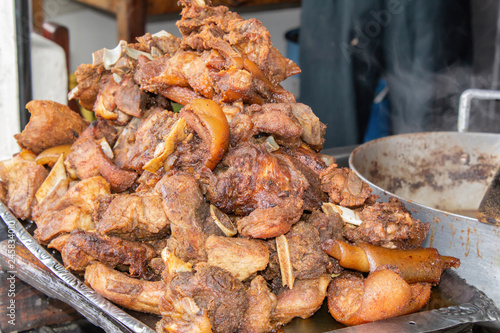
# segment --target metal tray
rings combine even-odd
[[[19,253],[16,257],[16,268],[13,270],[7,254],[7,242],[0,243],[0,264],[4,270],[9,270],[14,273],[22,280],[50,296],[68,303],[95,325],[102,327],[106,332],[137,332],[152,333],[159,317],[125,310],[107,300],[88,287],[82,280],[65,269],[56,252],[51,253],[31,236],[35,224],[17,220],[5,205],[0,202],[0,216],[7,227],[7,235],[13,234],[39,262],[32,262],[22,255],[20,251],[26,251],[20,244],[15,248]],[[435,287],[430,302],[422,311],[408,315],[353,327],[345,327],[334,320],[329,314],[325,305],[310,319],[295,319],[283,328],[285,333],[306,332],[370,332],[374,331],[391,332],[434,332],[452,328],[456,332],[475,323],[486,323],[500,329],[500,311],[484,293],[469,285],[454,272],[444,271],[440,285]]]

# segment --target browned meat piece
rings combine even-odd
[[[167,287],[163,281],[146,281],[129,277],[126,273],[119,272],[99,262],[96,262],[87,267],[85,274],[85,282],[91,286],[97,293],[113,302],[126,308],[141,312],[156,314],[160,315],[159,305],[160,299],[167,289]]]
[[[361,274],[345,272],[332,280],[328,289],[328,307],[331,314],[336,320],[346,325],[356,325],[406,314],[414,312],[423,307],[427,302],[431,293],[431,286],[427,283],[423,283],[409,284],[403,280],[399,274],[396,268],[386,267],[371,273],[365,280]]]
[[[321,187],[323,191],[327,192],[332,203],[347,207],[355,207],[363,205],[366,202],[372,199],[371,197],[372,189],[364,182],[351,170],[347,168],[337,168],[337,165],[333,164],[321,172],[320,176],[321,182]]]
[[[28,103],[26,107],[31,114],[30,120],[23,131],[19,134],[14,135],[18,143],[21,148],[30,150],[37,154],[50,147],[66,144],[72,144],[78,137],[88,126],[88,122],[75,112],[71,110],[68,106],[51,101],[34,100]]]
[[[188,88],[195,93],[192,97],[199,96],[221,102],[228,103],[239,100],[249,103],[261,104],[267,101],[279,100],[285,102],[296,102],[293,94],[289,93],[280,86],[275,86],[266,80],[258,68],[247,59],[234,63],[233,59],[228,60],[221,57],[219,53],[213,50],[200,53],[189,51],[180,51],[167,59],[158,58],[140,65],[135,77],[143,90],[162,95],[180,103],[191,102],[178,100],[169,92],[169,88],[175,86]]]
[[[173,125],[178,118],[178,114],[160,109],[154,109],[147,112],[143,118],[135,118],[123,129],[119,136],[116,144],[113,150],[115,155],[114,162],[118,167],[129,170],[134,170],[141,173],[144,165],[153,158],[156,147],[161,143],[171,130]]]
[[[95,67],[89,64],[80,64],[75,72],[75,74],[78,84],[70,93],[68,97],[70,99],[78,99],[79,103],[85,108],[92,111],[98,93],[102,85],[106,83],[108,80],[112,79],[110,74],[104,74],[104,69],[101,65]]]
[[[95,230],[95,225],[91,215],[97,204],[97,198],[101,196],[106,196],[110,194],[110,190],[109,185],[104,178],[99,176],[83,180],[74,185],[60,197],[57,196],[49,199],[44,200],[42,205],[36,206],[33,211],[33,219],[38,228],[35,231],[35,235],[38,240],[44,244],[64,233],[68,233],[76,229],[91,230]]]
[[[171,235],[168,241],[168,249],[183,261],[195,263],[202,261],[206,261],[207,257],[205,247],[205,243],[207,236],[203,230],[203,225],[209,211],[208,206],[204,199],[197,181],[192,175],[182,172],[174,172],[176,173],[166,175],[157,183],[155,190],[163,196],[167,216],[170,222]]]
[[[165,209],[163,205],[163,198],[158,194],[154,192],[140,192],[136,193],[116,195],[111,197],[107,200],[101,200],[95,218],[97,231],[102,234],[113,235],[130,240],[145,240],[162,238],[168,235],[170,223],[166,215]]]
[[[304,193],[304,202],[303,206],[304,210],[308,211],[312,211],[320,206],[322,202],[326,201],[328,197],[327,197],[326,193],[321,190],[321,184],[320,179],[318,174],[317,174],[299,160],[292,156],[287,153],[286,150],[280,150],[279,150],[274,153],[278,154],[284,158],[287,158],[291,164],[293,164],[295,168],[299,170],[306,179],[309,185],[306,189]]]
[[[285,288],[280,290],[277,294],[277,305],[272,314],[272,324],[277,328],[290,322],[293,318],[298,317],[305,319],[311,317],[321,306],[327,294],[327,289],[331,279],[329,275],[323,275],[318,278],[307,280],[297,280],[292,289]]]
[[[61,253],[65,267],[79,273],[83,273],[87,267],[93,262],[98,261],[110,267],[126,267],[131,276],[147,280],[151,279],[152,275],[148,270],[146,266],[149,261],[153,258],[155,251],[153,248],[143,243],[124,240],[118,237],[111,237],[91,232],[80,230],[74,230],[66,241]]]
[[[137,37],[138,44],[141,44],[141,48],[145,48],[144,52],[151,53],[155,54],[154,48],[155,48],[162,53],[167,55],[171,55],[175,53],[179,48],[181,40],[180,38],[173,35],[164,31],[160,31],[160,32],[153,35],[147,32],[144,36]],[[130,46],[135,47],[137,44],[133,44]]]
[[[280,103],[268,103],[261,106],[256,104],[255,104],[245,108],[245,112],[251,116],[253,124],[253,130],[252,135],[255,135],[259,133],[265,133],[272,134],[278,143],[285,145],[297,146],[301,143],[300,138],[303,134],[303,130],[291,112],[292,108],[290,104]]]
[[[295,197],[284,198],[279,205],[268,208],[257,208],[248,215],[237,220],[237,228],[241,236],[265,239],[279,236],[289,231],[292,225],[298,221],[303,211],[303,200]]]
[[[170,301],[174,301],[187,297],[191,297],[199,308],[206,311],[214,332],[235,332],[239,327],[244,317],[248,304],[248,299],[244,285],[227,271],[218,267],[211,266],[205,263],[200,263],[195,266],[195,273],[187,272],[177,273],[172,276],[169,285]],[[175,304],[168,304],[168,307],[173,308],[177,307]]]
[[[291,103],[291,111],[293,115],[303,129],[302,140],[309,145],[313,149],[318,152],[322,149],[324,142],[324,136],[326,129],[326,125],[322,123],[316,115],[315,115],[310,107],[302,103]]]
[[[8,189],[2,180],[0,180],[0,201],[6,205],[8,205],[8,201],[7,194]],[[0,179],[2,179],[2,176],[0,176]]]
[[[233,276],[242,281],[248,278],[253,274],[266,268],[269,261],[269,251],[266,245],[262,241],[250,239],[227,237],[210,235],[205,242],[208,259],[208,264],[212,266],[216,266],[224,269],[230,272]]]
[[[160,302],[159,308],[163,318],[156,324],[156,333],[169,333],[173,332],[180,333],[212,333],[212,326],[205,309],[200,309],[192,298],[179,295],[172,296],[170,292],[167,291],[161,299]]]
[[[251,281],[247,294],[249,304],[243,320],[239,329],[239,332],[244,333],[260,333],[272,331],[271,320],[271,315],[277,304],[277,298],[270,290],[265,279],[259,275]]]
[[[289,76],[300,73],[300,69],[294,62],[282,57],[272,45],[270,34],[260,21],[254,19],[244,20],[236,13],[229,11],[227,7],[222,6],[214,7],[207,6],[204,2],[200,3],[195,1],[184,0],[180,1],[184,7],[182,11],[182,19],[177,22],[177,26],[183,35],[182,46],[200,51],[211,49],[217,50],[225,57],[240,57],[247,58],[256,64],[265,75],[268,80],[276,84],[284,80]]]
[[[336,213],[332,214],[326,214],[318,210],[314,210],[308,218],[307,222],[318,229],[319,232],[320,242],[322,242],[327,239],[334,239],[343,240],[343,233],[344,223],[341,218],[340,214]]]
[[[119,82],[113,78],[103,85],[98,94],[93,109],[98,116],[111,121],[118,125],[123,125],[129,122],[130,116],[141,117],[144,109],[148,100],[147,94],[141,91],[139,87],[130,75],[121,77]]]
[[[322,171],[328,167],[318,154],[302,145],[301,147],[281,147],[281,150],[285,152],[288,155],[299,161],[306,166],[319,177]]]
[[[4,193],[5,197],[3,201],[16,217],[25,220],[31,218],[32,208],[35,203],[35,196],[36,192],[48,175],[48,171],[42,166],[32,161],[23,159],[19,154],[10,159],[0,162],[0,179],[2,183],[2,188],[7,191]]]
[[[91,177],[100,176],[104,177],[109,183],[113,191],[117,192],[121,192],[131,187],[137,177],[137,173],[121,169],[112,163],[111,159],[107,156],[103,150],[100,142],[101,136],[96,136],[96,129],[105,124],[103,121],[94,121],[71,147],[71,151],[65,160],[65,164],[68,172],[73,178],[86,179]],[[113,145],[109,141],[108,145]]]
[[[302,207],[304,192],[308,185],[307,180],[288,160],[280,156],[269,153],[264,146],[247,143],[243,143],[227,154],[213,174],[204,173],[208,200],[223,211],[245,216],[238,221],[238,228],[240,232],[253,237],[264,238],[276,237],[288,231],[292,224],[298,221],[302,213]]]
[[[344,227],[344,236],[352,242],[365,242],[374,245],[392,248],[398,248],[405,249],[418,247],[424,241],[430,227],[430,223],[423,223],[418,220],[413,218],[410,213],[397,198],[390,198],[389,201],[384,203],[380,202],[364,207],[358,217],[363,221],[359,227],[349,226]]]
[[[295,279],[312,279],[317,278],[326,273],[330,262],[329,256],[325,254],[319,245],[320,236],[317,228],[305,221],[300,221],[293,226],[289,232],[285,234],[288,243],[289,255],[292,267],[292,274]],[[269,265],[263,275],[268,280],[277,280],[281,281],[280,264],[276,250],[276,245],[273,239],[269,244],[271,252]]]

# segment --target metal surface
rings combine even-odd
[[[469,127],[469,118],[471,106],[472,99],[491,100],[500,100],[500,91],[493,90],[473,89],[468,89],[463,92],[460,97],[459,111],[458,124],[458,132],[465,132]]]
[[[463,325],[481,322],[495,323],[500,320],[500,311],[486,295],[467,283],[454,272],[445,272],[441,278],[441,282],[434,290],[429,303],[424,311],[409,315],[352,327],[345,327],[334,320],[329,314],[325,305],[312,317],[308,319],[301,319],[297,318],[283,328],[285,333],[306,332],[317,333],[335,330],[335,332],[366,332],[370,331],[391,332],[414,332],[437,331],[444,329],[453,328],[451,332],[460,332]],[[11,213],[0,201],[0,216],[8,228],[8,233],[14,233],[21,242],[48,270],[30,264],[26,257],[20,255],[18,264],[24,265],[16,271],[16,275],[24,281],[29,283],[51,296],[64,301],[75,308],[93,323],[102,327],[108,332],[155,332],[151,328],[159,318],[157,316],[133,312],[127,313],[100,296],[84,285],[82,281],[65,270],[61,264],[40,245],[33,239],[28,231]],[[0,246],[0,255],[7,251],[4,241]],[[10,265],[4,258],[0,258],[0,266]]]
[[[40,245],[2,202],[0,202],[0,217],[7,226],[9,233],[14,233],[18,240],[44,265],[59,279],[58,284],[52,284],[49,276],[44,277],[48,287],[54,291],[60,293],[61,297],[67,297],[63,300],[74,307],[78,310],[82,305],[89,307],[86,312],[81,312],[92,322],[102,326],[107,332],[126,332],[130,331],[135,332],[154,333],[155,331],[142,322],[127,313],[95,292],[82,281],[65,269],[63,265],[56,260],[45,248]],[[67,285],[69,288],[59,290],[58,286],[61,282]],[[110,326],[109,318],[113,318],[116,322],[115,327]],[[83,297],[86,303],[81,303]],[[108,317],[103,317],[103,313]]]
[[[355,149],[350,156],[349,165],[360,177],[372,187],[373,193],[379,195],[384,202],[390,197],[398,197],[414,217],[422,221],[431,223],[430,232],[423,245],[437,248],[443,255],[450,255],[460,258],[461,265],[457,272],[469,283],[483,291],[499,305],[500,301],[500,259],[500,227],[479,222],[474,216],[481,200],[500,162],[500,135],[488,133],[433,132],[399,135],[383,138],[366,143]]]

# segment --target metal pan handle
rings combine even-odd
[[[495,90],[473,89],[467,89],[461,94],[459,103],[458,126],[458,132],[462,133],[467,131],[469,126],[470,111],[471,107],[471,102],[473,98],[484,100],[500,100],[500,91]]]

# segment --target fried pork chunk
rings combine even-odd
[[[144,279],[149,279],[153,276],[148,270],[146,266],[156,253],[152,247],[143,243],[124,240],[118,237],[111,237],[88,231],[76,230],[69,235],[61,252],[63,261],[66,268],[79,273],[83,273],[88,266],[93,262],[98,261],[110,267],[115,267],[126,268],[132,277]]]
[[[159,304],[161,298],[168,288],[163,281],[147,281],[133,278],[124,273],[115,270],[99,262],[94,262],[85,270],[85,282],[89,285],[99,294],[115,303],[132,310],[148,313],[156,314],[160,315]]]
[[[271,37],[267,29],[257,19],[243,20],[237,13],[229,11],[226,6],[211,7],[211,1],[207,0],[199,1],[184,0],[180,1],[183,6],[182,19],[177,22],[177,26],[183,35],[181,47],[193,49],[199,51],[214,49],[225,57],[241,57],[246,58],[255,63],[269,81],[275,84],[280,82],[292,75],[300,73],[300,68],[292,61],[281,56],[278,50],[272,46]]]
[[[244,216],[237,221],[239,231],[241,235],[256,238],[272,238],[288,232],[293,224],[299,220],[303,210],[303,204],[304,192],[308,185],[307,180],[288,160],[280,156],[269,153],[263,145],[257,145],[250,143],[243,143],[227,154],[213,173],[208,172],[204,173],[204,181],[208,200],[224,212]]]
[[[266,281],[262,276],[258,275],[251,282],[247,290],[247,296],[249,301],[249,305],[246,312],[238,332],[245,333],[260,333],[272,331],[273,328],[271,324],[272,314],[276,307],[277,303],[277,299],[275,294],[273,294],[268,286]]]
[[[114,195],[105,197],[99,199],[98,207],[95,212],[94,219],[96,222],[96,230],[102,234],[118,236],[124,239],[133,240],[147,240],[158,239],[166,237],[170,230],[170,223],[167,217],[163,203],[163,198],[157,193],[150,191],[144,191],[135,193]]]
[[[172,112],[167,111],[157,108],[147,111],[142,118],[133,118],[130,122],[121,132],[113,149],[114,155],[114,163],[119,167],[128,170],[133,170],[137,172],[141,172],[144,165],[154,157],[154,153],[156,148],[170,132],[174,123],[178,120],[178,116]]]
[[[24,130],[19,134],[14,135],[20,147],[24,149],[30,150],[37,154],[50,147],[67,144],[72,144],[78,137],[88,126],[88,122],[75,112],[71,110],[68,106],[52,101],[34,100],[25,105],[31,114],[30,120]]]
[[[155,190],[163,196],[167,216],[170,222],[171,235],[168,240],[167,245],[170,252],[183,261],[195,263],[208,260],[205,248],[205,242],[208,235],[204,232],[203,227],[209,213],[209,208],[204,199],[197,181],[192,175],[184,172],[175,172],[166,175],[156,184]]]
[[[326,274],[314,279],[297,280],[292,289],[283,288],[277,292],[277,303],[276,307],[272,313],[272,324],[277,328],[290,322],[293,318],[298,317],[305,319],[311,317],[321,306],[327,294],[327,289],[331,280],[330,276]]]
[[[269,251],[264,242],[259,240],[210,235],[206,241],[206,247],[209,265],[222,268],[228,271],[239,280],[243,281],[253,274],[266,268],[269,261]]]
[[[95,225],[91,215],[96,206],[98,197],[103,196],[110,195],[110,188],[109,184],[103,177],[97,176],[80,181],[64,192],[59,191],[55,191],[39,205],[35,206],[33,210],[33,220],[36,224],[35,236],[41,243],[45,244],[64,233],[68,233],[76,229],[91,230],[95,230]]]
[[[175,325],[178,319],[180,325],[184,325],[185,320],[183,316],[185,309],[182,302],[186,302],[185,298],[191,298],[198,308],[206,313],[209,319],[213,332],[236,332],[240,326],[248,306],[248,299],[245,286],[229,272],[219,267],[211,266],[206,263],[200,263],[195,266],[194,272],[185,271],[183,272],[177,272],[168,277],[168,291],[162,300],[160,308],[163,315],[161,326],[168,326],[172,319],[171,318],[177,319],[171,324]]]
[[[328,193],[330,200],[332,203],[347,207],[355,207],[363,205],[366,202],[372,201],[371,193],[372,191],[367,183],[363,182],[353,171],[347,168],[337,168],[337,165],[333,164],[326,169],[322,171],[320,175],[321,183],[321,187],[324,192]]]
[[[97,176],[102,176],[108,181],[113,191],[117,192],[121,192],[131,187],[137,177],[137,173],[130,171],[124,170],[116,166],[108,155],[111,151],[111,147],[116,140],[116,130],[104,121],[96,120],[88,127],[71,147],[71,151],[66,158],[65,163],[68,172],[73,178],[84,179]]]
[[[32,208],[35,203],[35,196],[36,192],[42,184],[48,175],[48,171],[42,166],[32,161],[23,159],[19,154],[8,160],[0,161],[0,180],[5,191],[5,202],[8,207],[17,218],[25,220],[31,218]]]
[[[320,239],[318,229],[306,221],[301,221],[292,226],[291,230],[285,234],[288,245],[289,256],[292,267],[292,274],[295,279],[308,279],[317,278],[322,275],[327,273],[327,269],[331,260],[328,257],[322,250],[318,243]],[[263,275],[268,280],[274,280],[273,285],[281,285],[280,263],[278,254],[276,248],[276,242],[273,240],[268,241],[271,253],[269,265]]]
[[[362,221],[361,225],[357,227],[347,225],[344,229],[344,234],[345,238],[352,242],[365,242],[374,245],[390,248],[395,248],[406,249],[419,247],[424,240],[430,227],[430,223],[423,223],[418,220],[413,218],[410,213],[397,198],[390,198],[388,202],[378,202],[372,205],[367,205],[360,211],[359,216]]]
[[[272,101],[295,102],[295,97],[278,84],[290,75],[298,74],[300,70],[296,64],[280,55],[272,45],[269,33],[258,20],[245,21],[237,14],[228,11],[227,7],[213,7],[203,1],[183,1],[183,19],[178,22],[179,29],[183,35],[179,51],[172,55],[167,55],[151,60],[154,64],[140,63],[136,79],[144,90],[162,95],[184,105],[195,98],[202,97],[228,103],[239,100],[249,103],[261,104]]]

